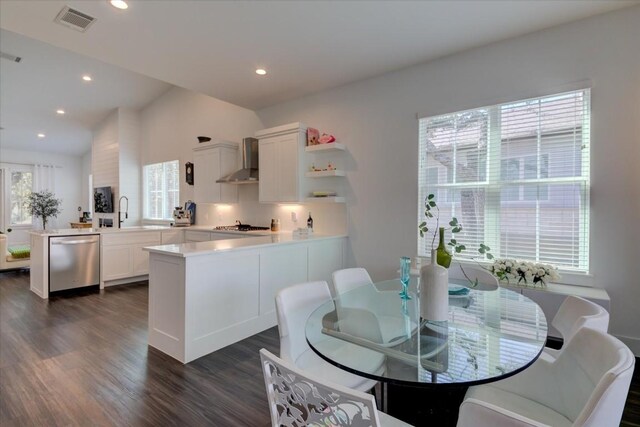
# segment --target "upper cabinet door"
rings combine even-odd
[[[278,136],[259,140],[259,202],[277,202],[279,194],[278,152],[279,145]]]
[[[212,203],[220,200],[221,193],[220,184],[214,183],[220,176],[220,148],[211,148],[211,149],[194,152],[194,195],[196,203]]]
[[[284,202],[296,202],[300,201],[298,190],[299,186],[298,144],[298,134],[291,134],[280,137],[278,144],[278,161],[279,159],[278,172],[279,201]]]
[[[238,195],[237,185],[215,183],[219,178],[235,171],[239,168],[237,160],[238,153],[237,144],[224,142],[225,143],[218,143],[213,145],[194,148],[194,198],[196,203],[236,203]]]
[[[304,152],[304,148],[306,141],[306,125],[300,122],[262,130],[255,133],[259,141],[259,167],[260,171],[259,188],[259,202],[303,202],[303,180],[304,174],[301,168],[301,156]]]

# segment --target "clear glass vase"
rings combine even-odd
[[[408,300],[412,297],[408,294],[408,290],[410,279],[410,271],[411,259],[404,256],[400,258],[400,279],[402,286],[402,290],[400,294],[401,299]]]

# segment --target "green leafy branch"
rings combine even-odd
[[[424,207],[424,214],[428,221],[423,221],[417,225],[421,239],[429,232],[428,220],[435,218],[436,222],[435,230],[437,231],[439,227],[439,222],[440,210],[435,200],[434,194],[430,194],[425,198]],[[463,230],[463,227],[456,217],[453,216],[449,224],[452,237],[447,244],[448,246],[452,247],[454,254],[459,254],[467,249],[466,245],[462,244],[454,237]],[[490,260],[495,257],[490,252],[490,247],[482,243],[477,250],[480,255]],[[434,230],[431,247],[433,249],[435,241],[436,233]]]

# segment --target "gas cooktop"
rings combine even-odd
[[[237,224],[239,225],[225,226],[218,226],[214,227],[214,230],[223,231],[253,231],[266,230],[270,230],[270,227],[253,226],[248,224]]]

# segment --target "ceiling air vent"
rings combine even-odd
[[[2,52],[0,52],[0,58],[9,60],[13,62],[19,63],[22,59],[22,58],[8,53]]]
[[[95,22],[96,18],[90,16],[68,6],[65,6],[58,14],[54,20],[56,22],[67,27],[81,32],[85,32],[89,26]]]

